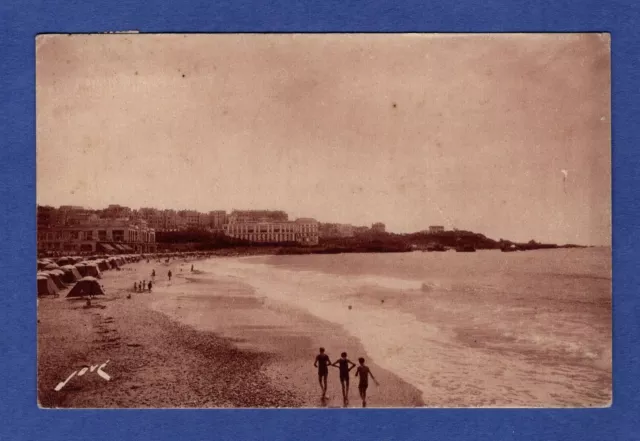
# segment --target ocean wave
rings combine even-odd
[[[359,339],[372,360],[422,390],[426,402],[430,402],[430,394],[439,393],[450,394],[450,402],[470,403],[467,389],[475,389],[479,403],[492,399],[507,403],[551,405],[541,386],[549,380],[550,371],[556,380],[576,385],[577,370],[585,387],[597,387],[592,369],[610,370],[609,358],[603,351],[602,341],[592,329],[570,321],[575,315],[567,315],[565,321],[558,321],[557,300],[536,297],[530,301],[541,302],[554,312],[547,317],[540,314],[526,315],[532,308],[518,298],[531,299],[528,285],[536,286],[529,278],[514,286],[522,289],[518,291],[500,285],[504,281],[496,270],[491,278],[440,278],[416,280],[382,275],[357,275],[331,274],[319,271],[294,269],[239,259],[225,259],[201,266],[216,277],[226,276],[239,279],[253,288],[257,296],[302,309],[311,314],[339,325],[349,334]],[[502,397],[494,382],[508,381],[512,391]],[[574,389],[565,389],[559,393],[572,394]],[[439,291],[453,295],[436,296]],[[586,336],[592,339],[585,343]]]

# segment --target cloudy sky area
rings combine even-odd
[[[296,217],[365,225],[382,220],[392,232],[412,232],[437,224],[485,233],[488,237],[607,245],[611,242],[610,151],[610,66],[608,37],[600,35],[314,35],[122,35],[44,36],[37,40],[37,199],[39,204],[69,204],[101,209],[112,202],[128,206],[202,210],[281,209]]]

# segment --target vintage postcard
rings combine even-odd
[[[116,408],[607,407],[612,401],[610,35],[594,34],[140,34],[45,35],[37,36],[37,281],[38,403],[43,408]]]

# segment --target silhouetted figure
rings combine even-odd
[[[328,370],[328,367],[331,363],[329,357],[325,352],[325,350],[322,346],[319,350],[320,353],[317,355],[314,364],[314,366],[318,368],[318,378],[322,391],[322,398],[326,398]]]
[[[368,386],[368,377],[371,376],[377,386],[378,384],[370,370],[365,364],[365,359],[361,357],[359,360],[360,366],[358,366],[355,376],[359,376],[359,390],[360,396],[363,402],[362,407],[366,407],[366,394]]]
[[[168,277],[169,281],[171,281],[172,275],[172,273],[170,269],[168,272]]]
[[[343,400],[345,405],[348,404],[349,386],[349,373],[356,365],[347,358],[347,353],[343,352],[340,359],[333,363],[332,366],[337,366],[339,369],[341,388],[342,386]]]
[[[149,281],[148,284],[148,289],[150,293],[152,289],[152,281]]]

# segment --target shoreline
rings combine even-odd
[[[163,297],[155,302],[153,308],[200,330],[212,332],[235,341],[241,348],[251,351],[266,351],[274,355],[265,368],[273,383],[285,388],[291,388],[302,396],[305,407],[342,407],[342,397],[337,368],[329,370],[327,400],[321,402],[318,382],[313,362],[320,346],[325,347],[332,361],[336,361],[342,351],[346,351],[353,362],[362,355],[380,382],[380,388],[373,387],[369,389],[368,405],[375,407],[423,407],[422,393],[416,388],[372,362],[358,339],[349,335],[341,326],[279,302],[256,296],[252,288],[232,278],[215,278],[207,274],[198,274],[186,277],[187,285],[173,286],[171,295]],[[358,402],[357,383],[352,371],[350,393],[350,404],[355,407]],[[226,295],[210,295],[212,289]],[[199,315],[194,311],[207,311]],[[188,294],[180,293],[185,288]]]
[[[313,360],[319,346],[324,346],[334,362],[345,349],[352,360],[366,355],[358,339],[348,336],[337,326],[296,310],[271,303],[267,305],[248,288],[237,281],[207,279],[205,275],[188,273],[192,261],[174,261],[169,264],[143,261],[123,266],[123,271],[106,271],[100,281],[106,291],[106,297],[94,300],[92,308],[86,308],[82,301],[69,301],[64,298],[68,291],[62,291],[60,298],[40,298],[38,309],[38,403],[45,408],[115,408],[342,407],[342,397],[337,371],[329,370],[327,400],[321,401]],[[368,363],[381,385],[379,389],[372,385],[368,394],[368,407],[418,407],[424,405],[417,389],[372,363]],[[60,392],[53,391],[57,384],[84,366],[94,366],[107,362],[104,370],[111,378],[108,382],[93,372],[73,376]],[[149,276],[153,268],[158,275],[152,293],[133,293],[131,288],[134,282]],[[356,380],[352,377],[350,392],[350,407],[360,407]],[[170,268],[175,277],[170,286],[166,279],[166,273]]]
[[[586,280],[581,278],[582,272],[567,273],[562,280],[585,289],[567,291],[567,297],[554,298],[558,283],[554,278],[541,285],[534,277],[519,277],[518,283],[504,284],[504,276],[471,277],[458,286],[453,272],[443,270],[453,263],[458,269],[466,267],[466,256],[451,255],[446,261],[420,253],[404,261],[393,257],[343,256],[329,259],[283,258],[268,259],[238,258],[252,265],[219,262],[207,270],[222,277],[236,277],[255,288],[260,294],[327,318],[362,340],[366,349],[386,368],[421,390],[423,401],[434,407],[601,407],[610,402],[611,352],[606,340],[608,311],[606,277],[592,279],[597,274],[585,267]],[[487,266],[491,268],[507,259],[499,252]],[[403,271],[385,271],[384,267],[394,263],[402,264]],[[530,262],[516,259],[513,268],[530,267]],[[598,332],[588,344],[580,341],[581,336]],[[556,261],[562,261],[573,252],[555,253]],[[380,273],[371,273],[370,268],[380,268]],[[505,319],[495,322],[496,314]],[[542,288],[532,292],[528,286]]]
[[[40,298],[38,308],[38,380],[40,401],[44,407],[91,408],[140,408],[287,407],[296,408],[343,407],[337,368],[329,371],[328,399],[323,402],[313,361],[321,345],[333,361],[345,350],[353,362],[363,355],[381,386],[369,385],[368,407],[380,408],[445,407],[602,407],[611,402],[611,349],[607,342],[610,320],[610,297],[607,293],[607,276],[599,277],[588,267],[565,274],[561,280],[570,284],[565,297],[552,296],[558,283],[552,278],[542,285],[533,277],[523,277],[521,289],[508,296],[494,286],[493,276],[457,286],[445,278],[435,279],[428,290],[396,285],[393,271],[389,278],[357,280],[363,266],[349,256],[322,261],[323,272],[313,273],[314,265],[299,263],[280,272],[234,264],[250,256],[227,260],[177,259],[170,264],[155,261],[123,265],[123,271],[106,271],[101,281],[108,296],[95,300],[92,308],[86,309],[83,302],[56,298]],[[108,362],[109,383],[94,373],[74,377],[61,393],[52,393],[56,384],[84,367]],[[452,263],[418,255],[404,264],[409,274],[427,274],[421,269],[430,262],[438,271]],[[149,276],[153,268],[158,275],[152,293],[131,293],[132,283]],[[350,407],[360,407],[356,379],[351,375]],[[366,267],[387,266],[389,259],[375,260]],[[497,313],[509,327],[491,322]],[[171,268],[175,278],[169,283],[165,273]],[[500,254],[488,268],[502,261]],[[588,343],[581,340],[584,335],[592,336]],[[467,259],[457,259],[463,269]],[[353,307],[362,314],[347,312]],[[556,262],[567,258],[557,254]],[[188,270],[193,261],[196,271]]]

